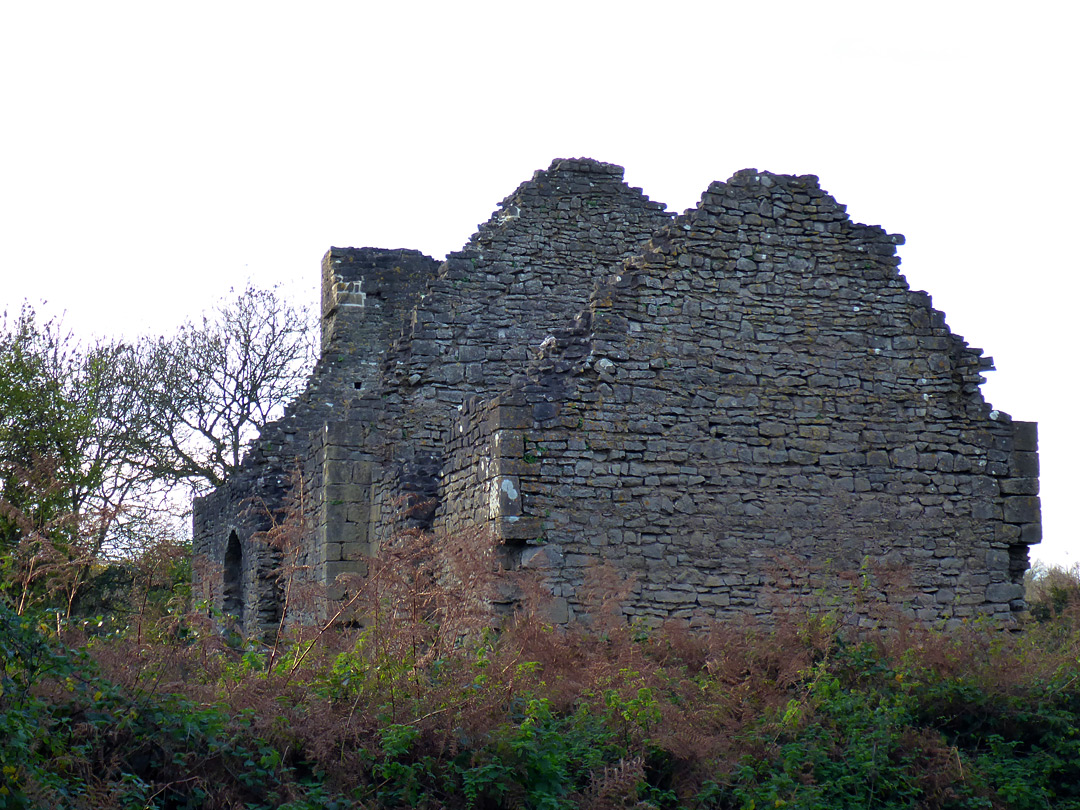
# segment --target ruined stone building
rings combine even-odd
[[[1021,580],[1040,530],[1036,426],[990,408],[978,388],[993,361],[952,333],[926,293],[912,291],[898,271],[900,236],[853,222],[813,176],[784,176],[748,170],[709,186],[698,206],[677,217],[623,182],[621,167],[577,158],[557,161],[517,188],[460,251],[440,262],[411,250],[331,248],[322,264],[322,351],[306,393],[260,435],[234,479],[195,504],[195,548],[211,562],[219,605],[253,632],[275,620],[282,609],[273,553],[251,536],[267,527],[267,512],[249,504],[280,505],[293,470],[300,470],[311,522],[306,555],[316,578],[330,587],[343,572],[364,572],[366,559],[404,526],[450,533],[481,529],[497,538],[507,568],[537,569],[551,594],[554,620],[569,621],[582,610],[581,591],[591,566],[603,560],[629,577],[622,609],[628,616],[654,622],[668,617],[760,615],[842,584],[858,571],[872,599],[921,620],[946,622],[984,615],[1004,620],[1023,608]]]

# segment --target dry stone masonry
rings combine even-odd
[[[446,534],[487,531],[499,542],[507,568],[533,569],[551,593],[550,617],[564,623],[582,614],[591,576],[604,563],[626,578],[622,612],[643,621],[769,615],[778,609],[848,601],[867,623],[882,612],[945,624],[982,616],[1007,621],[1024,608],[1021,580],[1040,530],[1036,428],[985,404],[979,386],[992,361],[951,333],[925,293],[913,292],[897,269],[899,236],[853,222],[812,176],[784,176],[749,170],[709,187],[698,206],[677,217],[623,182],[620,167],[583,160],[558,160],[514,191],[463,249],[441,263],[412,251],[332,248],[323,264],[323,351],[308,390],[280,422],[268,427],[234,479],[195,505],[195,542],[220,605],[253,633],[275,622],[281,610],[277,552],[259,539],[291,478],[302,481],[307,527],[303,561],[332,592],[340,573],[363,573],[381,543],[406,527]]]

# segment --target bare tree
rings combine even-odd
[[[260,290],[249,286],[234,297],[220,303],[198,322],[185,324],[173,337],[154,340],[141,346],[131,375],[141,378],[138,385],[155,440],[144,448],[148,465],[158,478],[188,482],[197,489],[221,485],[227,476],[239,468],[246,447],[264,425],[283,414],[285,405],[301,392],[314,359],[314,333],[307,310],[290,305],[273,290]]]
[[[181,482],[198,489],[218,485],[240,465],[246,445],[302,388],[314,357],[314,334],[305,311],[289,305],[273,291],[250,288],[219,304],[197,323],[187,323],[171,338],[146,340],[133,345],[118,341],[78,342],[55,321],[39,324],[32,308],[25,306],[14,323],[0,317],[0,570],[10,582],[0,582],[0,598],[14,595],[21,610],[28,598],[65,592],[68,611],[94,563],[108,556],[130,557],[175,518],[179,499],[169,496]]]

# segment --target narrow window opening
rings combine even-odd
[[[242,626],[244,616],[242,568],[243,556],[242,549],[236,531],[231,531],[224,556],[223,613],[234,618]]]
[[[1010,572],[1010,581],[1015,585],[1024,587],[1024,576],[1030,567],[1029,554],[1029,547],[1025,545],[1014,545],[1009,548]],[[1023,597],[1011,600],[1010,605],[1012,611],[1023,611],[1029,607]]]
[[[1010,569],[1010,581],[1015,584],[1023,584],[1025,574],[1030,567],[1029,554],[1029,547],[1025,545],[1015,545],[1009,547]]]

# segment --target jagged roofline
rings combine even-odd
[[[438,294],[437,286],[459,271],[459,262],[473,257],[489,238],[506,235],[509,228],[511,234],[516,221],[534,216],[535,212],[526,203],[529,195],[549,182],[559,182],[584,175],[594,175],[598,182],[639,197],[642,202],[671,219],[676,215],[668,210],[666,204],[651,199],[638,187],[630,187],[624,180],[625,168],[619,165],[585,157],[571,158],[555,158],[547,169],[537,169],[530,179],[524,181],[510,194],[503,199],[488,219],[479,225],[474,233],[459,250],[449,253],[438,269],[436,277],[430,280],[424,298]],[[386,359],[387,370],[392,366],[394,356],[406,351],[411,337],[411,327],[407,324],[393,341]],[[419,310],[424,304],[418,304],[413,311]],[[581,193],[587,192],[587,188],[580,188]]]
[[[835,215],[841,215],[840,224],[850,229],[850,233],[865,240],[865,245],[871,253],[877,252],[889,259],[895,259],[897,276],[907,285],[907,280],[899,270],[900,260],[896,249],[907,241],[902,234],[889,234],[880,225],[870,225],[854,222],[847,213],[847,207],[822,188],[818,175],[787,175],[749,169],[737,171],[727,182],[714,181],[710,184],[696,207],[687,212],[697,219],[704,215],[712,195],[733,197],[754,187],[768,189],[778,184],[820,192],[816,200],[818,207],[825,205]],[[985,356],[981,348],[970,347],[966,340],[948,327],[944,311],[933,308],[931,295],[927,292],[911,290],[908,286],[910,303],[926,310],[932,323],[937,321],[946,332],[951,346],[950,354],[955,367],[966,366],[979,371],[994,370],[993,357]],[[972,397],[988,412],[992,409],[983,399],[981,389],[976,387]],[[1007,421],[1011,419],[1008,414],[999,413]]]
[[[623,178],[626,171],[622,166],[588,158],[555,158],[547,169],[540,168],[502,200],[488,219],[482,223],[460,249],[448,254],[428,284],[427,294],[437,293],[435,288],[438,282],[454,272],[454,259],[469,256],[471,252],[481,249],[486,239],[506,230],[520,217],[524,208],[527,218],[533,214],[525,204],[530,193],[546,183],[556,183],[573,175],[595,175],[597,180],[616,188],[622,187],[625,191],[638,194],[643,201],[655,207],[657,211],[673,216],[664,204],[650,199],[640,188],[627,186]],[[382,248],[369,247],[330,247],[322,261],[332,260],[337,256],[349,254],[369,258],[397,254],[430,258],[411,248]],[[391,342],[389,356],[404,349],[409,339],[410,329],[406,322],[399,334]],[[326,306],[324,290],[323,320],[334,314],[335,309]],[[331,351],[327,346],[322,353]],[[418,303],[414,311],[423,306]]]
[[[847,213],[847,208],[821,187],[818,175],[788,175],[748,168],[736,171],[728,181],[712,181],[703,193],[697,204],[658,229],[637,256],[625,260],[621,271],[596,287],[588,305],[564,329],[556,330],[545,343],[539,355],[526,369],[525,377],[535,382],[549,375],[576,376],[592,364],[593,316],[598,307],[627,292],[634,283],[634,276],[664,267],[662,255],[687,232],[693,232],[696,225],[709,215],[707,208],[715,196],[736,197],[755,186],[766,191],[759,196],[768,196],[770,189],[777,185],[798,189],[817,191],[816,203],[843,218],[836,220],[852,234],[860,233],[879,246],[889,245],[888,257],[900,262],[895,249],[906,242],[902,234],[889,234],[880,226],[855,223]],[[933,307],[931,295],[924,291],[910,291],[912,305],[923,307],[946,329],[954,362],[984,371],[994,370],[993,359],[983,355],[983,349],[970,347],[963,337],[953,332],[945,323],[945,313]],[[989,413],[992,407],[983,400],[981,389],[976,388],[972,396]],[[1006,412],[993,411],[1006,421],[1012,419]]]
[[[818,175],[781,175],[749,168],[737,171],[728,182],[712,181],[702,194],[696,205],[673,217],[671,222],[658,228],[651,239],[643,245],[641,253],[624,261],[622,269],[597,286],[588,304],[566,328],[556,331],[544,345],[540,354],[530,365],[526,375],[530,379],[536,380],[543,371],[551,371],[556,360],[564,359],[567,349],[572,346],[579,346],[589,341],[592,329],[592,316],[598,305],[624,293],[630,287],[635,273],[646,272],[652,258],[663,253],[666,247],[680,238],[683,232],[692,231],[702,214],[710,194],[725,194],[736,180],[753,176],[764,177],[771,184],[778,180],[789,180],[820,188]],[[559,373],[580,372],[592,360],[591,355],[579,356],[575,350],[576,360],[568,366],[563,363]],[[830,195],[826,195],[839,211],[846,211],[846,206],[840,205]],[[896,234],[897,244],[903,244],[904,236]],[[858,226],[870,228],[877,226]]]
[[[547,169],[537,169],[530,179],[522,182],[514,191],[503,199],[487,221],[479,225],[477,230],[459,250],[447,255],[447,260],[440,269],[439,276],[444,276],[452,259],[467,254],[469,250],[478,246],[490,235],[503,230],[524,213],[526,217],[532,213],[523,203],[532,191],[549,182],[558,182],[576,175],[594,175],[602,182],[608,183],[615,188],[622,187],[671,217],[675,216],[664,203],[652,200],[640,188],[628,186],[624,179],[625,170],[622,166],[589,158],[555,158]]]
[[[681,231],[692,228],[703,214],[710,195],[732,195],[734,189],[760,183],[765,189],[776,183],[821,190],[817,175],[782,175],[750,168],[737,171],[727,182],[713,181],[702,194],[698,204],[659,228],[637,257],[626,260],[621,274],[600,285],[592,297],[592,301],[566,329],[558,330],[535,363],[529,365],[528,376],[534,376],[536,363],[546,365],[572,343],[581,341],[589,330],[591,315],[597,301],[620,293],[619,289],[628,285],[630,273],[645,266],[650,255],[661,251],[664,243],[678,238]],[[548,180],[555,180],[563,173],[595,174],[599,177],[617,178],[617,182],[651,202],[640,188],[625,186],[623,166],[590,158],[555,158],[547,169],[537,169],[529,180],[523,182],[509,195],[502,200],[489,219],[481,225],[460,251],[450,254],[447,259],[459,255],[480,242],[491,229],[502,228],[518,215],[512,212],[531,188]],[[388,249],[372,248],[345,248],[331,247],[327,255],[355,251],[382,255],[396,253],[424,256],[417,251],[405,248]],[[969,348],[963,337],[950,332],[955,351],[980,355],[982,350]],[[884,235],[885,231],[879,227],[854,223],[844,215],[851,228],[864,229],[870,234]],[[288,405],[280,423],[289,421],[295,408],[306,396],[302,395]],[[846,212],[846,208],[826,193],[818,200],[827,200],[839,212]],[[933,309],[930,296],[923,292],[926,309],[944,319],[943,312]],[[248,452],[241,466],[246,467],[257,461]],[[984,358],[981,367],[985,370],[993,368],[991,358]],[[437,272],[440,277],[446,274],[448,262],[444,261]],[[904,236],[892,235],[893,245],[903,244]],[[586,358],[578,358],[573,366],[582,368]],[[662,203],[654,203],[660,207],[666,209]],[[404,334],[393,342],[399,343]]]
[[[547,169],[537,169],[530,179],[522,182],[515,190],[501,201],[490,219],[479,227],[482,228],[505,217],[508,208],[513,207],[529,189],[548,180],[556,180],[561,173],[593,174],[617,178],[618,183],[625,185],[625,170],[622,166],[585,157],[576,158],[555,158]],[[638,193],[648,201],[648,196],[643,193],[641,189],[627,186],[628,189]],[[665,208],[662,203],[657,203]]]

